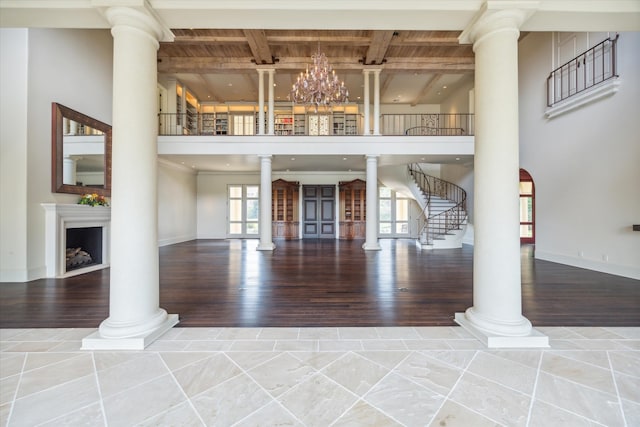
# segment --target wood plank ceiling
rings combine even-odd
[[[381,68],[381,102],[410,104],[439,103],[445,95],[472,78],[474,67],[474,56],[471,46],[458,44],[459,31],[288,30],[256,30],[174,29],[175,41],[171,43],[161,43],[158,55],[158,69],[161,81],[166,78],[174,77],[183,82],[196,98],[202,101],[231,102],[257,102],[258,77],[257,68],[276,68],[275,94],[277,101],[286,101],[289,89],[297,74],[310,64],[312,54],[319,49],[326,54],[331,64],[350,90],[350,100],[356,101],[363,96],[362,68]]]

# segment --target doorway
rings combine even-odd
[[[302,185],[303,201],[303,238],[335,238],[336,232],[335,209],[335,185]]]
[[[533,180],[530,174],[525,169],[520,169],[520,180],[519,184],[520,200],[520,242],[526,244],[535,244],[535,188]]]

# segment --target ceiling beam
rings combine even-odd
[[[256,64],[273,64],[273,57],[265,35],[264,30],[243,30],[255,60]]]
[[[262,65],[252,63],[253,57],[239,57],[235,58],[225,57],[158,57],[158,72],[165,73],[201,73],[230,72],[254,70]],[[474,57],[434,57],[414,58],[387,58],[387,62],[379,68],[385,71],[455,73],[463,73],[475,71]],[[310,62],[308,57],[290,57],[288,58],[281,58],[277,65],[272,66],[278,70],[292,70],[298,72],[304,70]],[[366,67],[355,58],[349,57],[331,58],[331,64],[336,71],[345,70],[361,70]]]
[[[436,74],[426,83],[418,94],[410,104],[412,106],[414,106],[418,104],[420,100],[421,99],[433,88],[442,77],[442,74]]]
[[[369,65],[376,64],[382,64],[389,45],[395,33],[394,31],[373,31],[373,33],[369,47],[365,57],[365,64]]]

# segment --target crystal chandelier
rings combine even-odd
[[[329,108],[335,104],[347,103],[349,94],[348,90],[344,85],[344,81],[340,81],[329,63],[325,54],[320,52],[320,47],[318,43],[318,50],[316,54],[312,55],[313,64],[311,68],[307,66],[306,72],[301,72],[293,86],[290,95],[290,100],[297,104],[313,105],[317,113],[319,107]]]

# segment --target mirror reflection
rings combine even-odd
[[[56,192],[77,194],[94,193],[105,196],[110,196],[111,172],[111,126],[57,103],[52,103],[52,191]]]
[[[63,184],[103,188],[105,182],[104,133],[99,130],[83,124],[69,118],[63,117]]]

